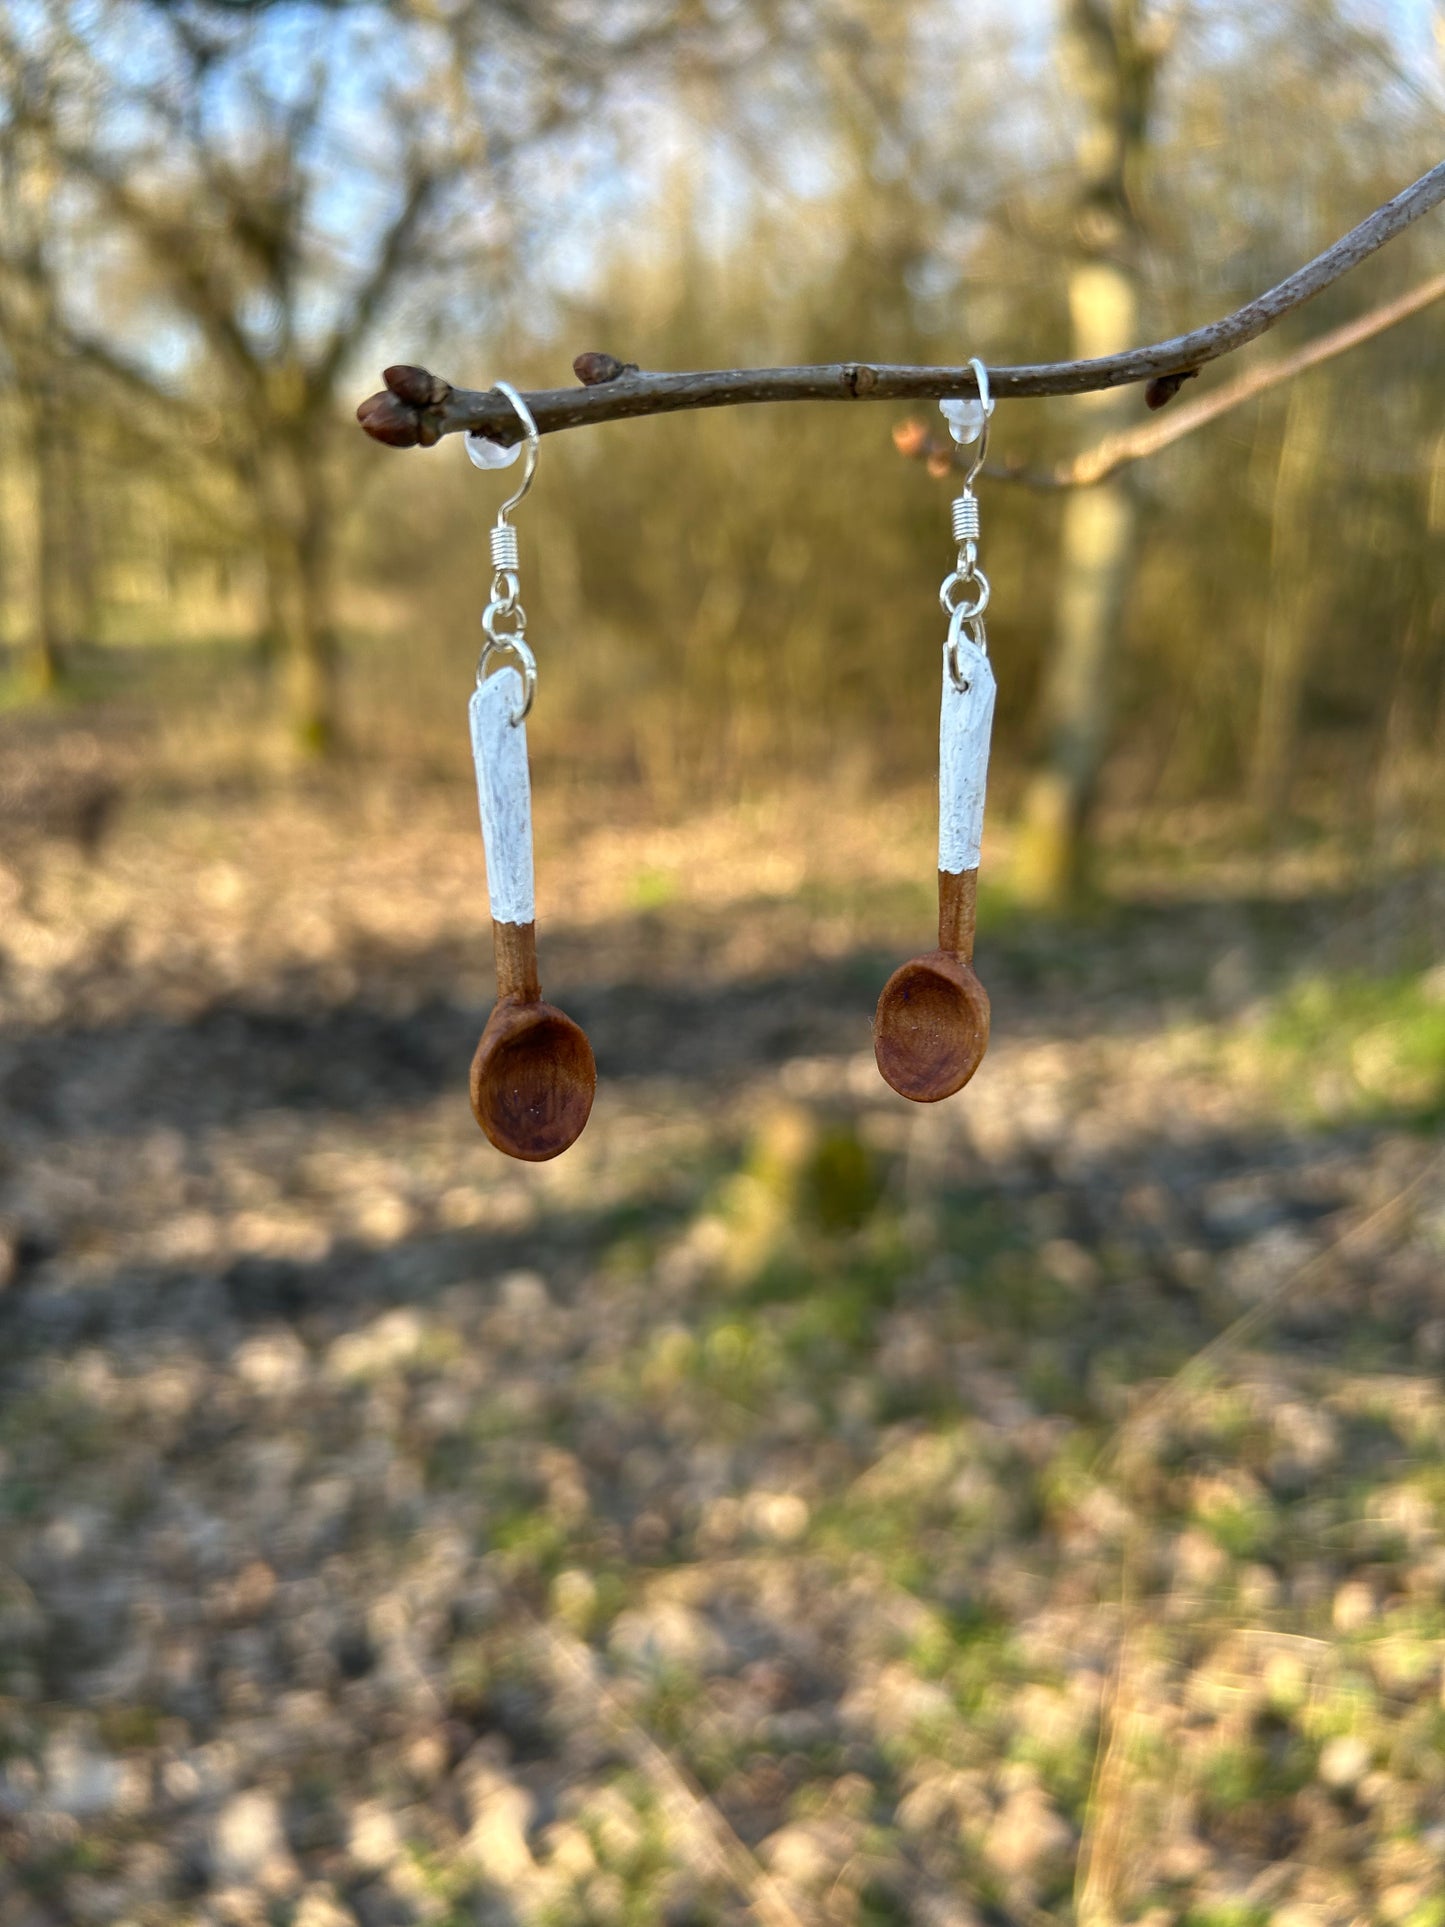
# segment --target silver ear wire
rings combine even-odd
[[[522,479],[517,490],[501,507],[498,514],[498,524],[503,523],[529,492],[537,467],[540,445],[540,432],[528,405],[512,384],[500,380],[494,383],[496,390],[507,397],[525,430],[525,463]]]
[[[983,421],[974,458],[965,475],[964,486],[967,491],[983,466],[987,455],[990,421],[994,406],[986,367],[978,357],[972,357],[969,364],[974,373],[978,391],[978,399],[982,409]]]
[[[515,727],[529,714],[535,695],[537,668],[534,654],[525,639],[526,613],[520,600],[518,531],[507,519],[529,492],[536,472],[541,436],[527,402],[511,383],[498,381],[494,387],[506,396],[525,430],[525,463],[521,482],[512,496],[502,504],[490,533],[493,576],[489,601],[482,618],[486,638],[477,665],[478,686],[485,680],[494,657],[500,652],[513,657],[524,683],[521,706],[509,718]]]
[[[987,454],[990,418],[994,407],[986,366],[975,356],[969,364],[975,376],[982,419],[975,454],[965,475],[962,490],[952,503],[952,529],[957,548],[956,566],[940,587],[940,602],[950,624],[944,654],[954,685],[962,690],[968,687],[958,655],[962,633],[979,649],[987,651],[984,617],[990,598],[989,580],[977,564],[980,529],[979,503],[971,485],[983,467]]]

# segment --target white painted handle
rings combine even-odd
[[[476,771],[491,911],[495,921],[525,925],[534,921],[534,880],[529,771],[525,722],[513,724],[510,717],[520,708],[523,696],[522,678],[514,667],[503,667],[484,681],[473,693],[469,707],[472,746]]]
[[[959,689],[950,673],[947,650],[944,654],[940,738],[939,870],[954,875],[979,867],[987,772],[996,685],[986,652],[960,636],[957,646],[957,661],[967,689]]]

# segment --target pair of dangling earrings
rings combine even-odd
[[[538,678],[520,598],[517,531],[508,518],[533,484],[540,434],[525,400],[510,383],[498,382],[525,430],[522,483],[501,508],[490,534],[493,576],[470,716],[494,937],[498,995],[471,1065],[470,1098],[476,1121],[499,1151],[533,1163],[554,1158],[576,1141],[589,1118],[596,1087],[596,1063],[585,1032],[559,1009],[543,1001],[537,969],[530,785],[525,725]],[[885,1081],[906,1099],[932,1103],[956,1093],[972,1077],[988,1047],[990,1002],[972,967],[977,881],[995,687],[983,628],[990,584],[978,565],[979,511],[972,484],[984,464],[993,405],[986,368],[973,359],[978,398],[941,403],[955,441],[976,446],[951,512],[958,559],[939,591],[948,626],[944,645],[939,774],[939,948],[895,970],[879,998],[874,1027],[875,1057]],[[510,465],[517,453],[474,432],[466,436],[468,455],[482,469]]]

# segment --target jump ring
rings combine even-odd
[[[522,637],[526,631],[526,611],[519,602],[495,600],[487,605],[482,617],[482,626],[490,643],[499,645],[509,643]],[[497,627],[503,617],[513,617],[515,626],[509,629]]]
[[[983,654],[987,656],[987,644],[985,626],[981,614],[968,614],[960,607],[951,617],[944,652],[949,675],[956,689],[965,693],[971,685],[969,679],[963,675],[959,660],[960,634],[966,634],[968,642]]]
[[[513,658],[521,675],[523,684],[523,697],[520,709],[512,712],[510,719],[512,726],[520,725],[529,713],[534,699],[537,676],[536,657],[520,633],[512,636],[490,637],[480,653],[477,668],[477,686],[481,686],[489,674],[489,666],[496,655],[507,654]]]
[[[940,603],[944,613],[951,619],[960,616],[966,620],[981,616],[988,606],[991,592],[988,578],[982,571],[975,568],[968,576],[956,570],[947,577],[940,588]],[[953,599],[954,591],[966,589],[971,582],[975,587],[975,596],[971,599],[961,594],[957,600]]]

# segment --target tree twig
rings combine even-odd
[[[1217,321],[1162,342],[1094,360],[989,368],[992,391],[999,397],[1067,395],[1108,389],[1192,371],[1247,344],[1340,278],[1445,198],[1444,160],[1369,215],[1329,248],[1272,289]],[[700,408],[778,401],[921,400],[976,393],[975,379],[969,367],[922,367],[846,362],[829,365],[765,369],[730,369],[688,373],[627,372],[580,389],[531,392],[525,398],[542,434],[617,419]],[[358,418],[370,436],[394,446],[432,445],[445,434],[474,430],[510,447],[522,433],[509,401],[496,391],[461,390],[419,368],[399,365],[386,371],[387,390],[360,404]]]
[[[1042,469],[1009,462],[986,465],[988,479],[1016,482],[1039,490],[1093,486],[1121,468],[1150,457],[1187,434],[1252,399],[1390,329],[1445,297],[1444,271],[1394,299],[1322,335],[1293,354],[1265,364],[1168,415],[1104,438],[1073,458]],[[903,455],[927,461],[931,472],[940,478],[971,461],[971,454],[916,420],[900,424],[893,435]]]

